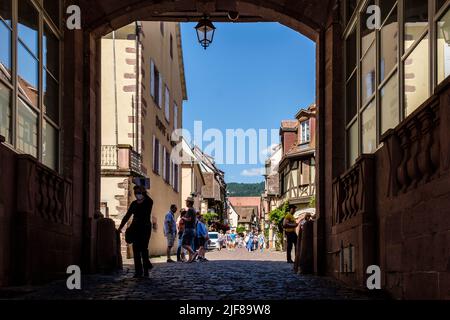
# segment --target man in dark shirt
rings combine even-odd
[[[134,189],[136,200],[132,202],[118,229],[119,233],[121,231],[132,215],[134,216],[131,224],[129,227],[132,233],[133,243],[132,241],[135,269],[135,277],[149,277],[149,271],[153,266],[150,261],[149,256],[148,247],[151,234],[151,215],[153,204],[153,200],[148,195],[144,187],[139,186],[135,186]]]
[[[198,253],[193,250],[191,246],[192,241],[195,235],[196,212],[193,207],[194,203],[194,198],[190,197],[186,199],[187,211],[185,215],[182,219],[184,220],[184,224],[183,243],[182,241],[183,246],[189,253],[189,258],[188,262],[190,263],[194,261],[197,257]]]

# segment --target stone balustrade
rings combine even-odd
[[[427,183],[439,176],[440,170],[440,155],[441,151],[440,136],[440,109],[439,96],[434,96],[432,100],[423,107],[419,109],[409,117],[396,128],[388,131],[382,138],[386,146],[384,149],[389,163],[390,170],[389,195],[394,196],[405,193],[415,189],[420,185]]]
[[[350,169],[342,175],[334,180],[333,187],[333,225],[340,224],[360,214],[363,214],[373,210],[373,204],[374,196],[373,192],[374,184],[373,177],[374,157],[371,155],[362,155]]]

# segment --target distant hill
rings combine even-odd
[[[227,183],[228,193],[229,191],[229,196],[236,197],[243,197],[260,196],[264,191],[265,185],[264,181],[260,183]]]

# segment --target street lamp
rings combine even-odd
[[[212,23],[207,17],[206,14],[199,22],[196,26],[195,28],[197,33],[198,40],[199,42],[205,50],[211,44],[213,40],[215,31],[215,27]]]

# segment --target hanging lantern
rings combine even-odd
[[[215,31],[215,27],[209,19],[205,16],[199,22],[195,28],[197,33],[198,40],[199,42],[205,50],[213,41]]]

